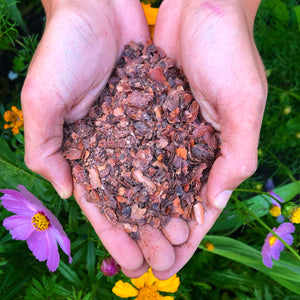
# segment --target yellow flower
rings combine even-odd
[[[9,110],[4,113],[4,118],[5,122],[9,123],[10,122],[12,124],[6,124],[4,125],[4,129],[12,128],[12,131],[14,135],[18,134],[19,133],[19,129],[23,128],[23,123],[24,125],[23,119],[23,115],[22,111],[17,108],[16,106],[12,106],[10,112]]]
[[[153,38],[154,28],[158,12],[158,8],[155,8],[151,7],[151,4],[146,4],[142,3],[142,8],[143,6],[144,13],[146,17],[150,32],[151,36],[151,38]]]
[[[300,207],[299,207],[295,209],[292,213],[290,217],[291,222],[297,224],[299,224],[300,222]]]
[[[206,244],[205,242],[205,248],[210,251],[214,250],[215,247],[214,246],[211,242],[207,242]]]
[[[281,215],[281,208],[279,206],[273,205],[269,210],[270,214],[274,217],[279,217],[277,216]]]
[[[129,282],[124,282],[121,280],[117,281],[115,285],[112,290],[114,294],[122,298],[135,297],[135,300],[160,300],[162,299],[167,300],[171,300],[175,298],[168,296],[163,296],[159,294],[159,291],[163,292],[174,293],[177,291],[180,283],[179,277],[175,274],[170,278],[166,280],[160,280],[155,277],[152,272],[151,267],[147,272],[140,277],[135,279],[131,279],[132,286]]]

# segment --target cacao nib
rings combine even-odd
[[[193,97],[186,78],[182,72],[175,66],[175,62],[149,41],[146,45],[132,42],[126,46],[119,62],[115,67],[107,84],[101,92],[98,100],[91,108],[87,117],[79,121],[64,126],[64,142],[62,148],[65,157],[70,162],[75,182],[85,185],[89,201],[95,202],[97,208],[113,223],[119,222],[133,239],[139,239],[139,228],[147,224],[160,229],[166,224],[171,217],[179,217],[189,221],[192,217],[202,222],[206,204],[200,198],[201,187],[206,183],[210,169],[220,150],[220,136],[211,125],[205,122],[200,113],[199,105]]]

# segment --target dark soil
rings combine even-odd
[[[210,169],[219,152],[219,135],[201,116],[198,103],[194,100],[188,83],[184,75],[175,65],[175,61],[165,56],[164,52],[150,43],[144,45],[131,42],[125,49],[121,59],[115,67],[109,80],[96,103],[91,108],[87,117],[75,123],[65,126],[63,150],[65,157],[70,161],[74,180],[78,183],[85,185],[88,196],[88,201],[92,201],[109,220],[115,223],[120,222],[133,239],[139,239],[139,227],[148,224],[160,229],[172,217],[178,217],[188,220],[192,217],[192,209],[196,205],[198,213],[206,208],[200,196],[200,190],[207,180]]]

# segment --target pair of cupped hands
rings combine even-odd
[[[69,164],[64,158],[60,150],[63,139],[63,126],[65,122],[73,122],[84,117],[106,83],[115,64],[120,57],[125,45],[132,41],[145,43],[149,37],[149,31],[142,7],[138,0],[42,0],[46,13],[46,24],[45,31],[33,58],[24,84],[21,96],[25,135],[25,161],[28,167],[48,179],[62,198],[69,198],[73,193],[79,205],[91,223],[103,244],[129,277],[140,277],[150,266],[155,276],[161,279],[167,279],[180,270],[192,256],[202,239],[215,222],[230,197],[231,193],[238,185],[255,171],[257,163],[257,149],[267,90],[264,69],[255,45],[252,32],[258,1],[232,0],[227,1],[207,0],[164,0],[159,10],[153,40],[155,45],[163,49],[169,57],[174,58],[187,76],[193,93],[199,104],[203,118],[221,132],[222,154],[213,165],[206,185],[202,190],[202,197],[208,204],[202,225],[193,220],[186,222],[180,219],[173,219],[161,230],[145,227],[140,231],[140,241],[133,241],[121,226],[111,224],[92,203],[87,202],[84,197],[84,188],[77,184],[73,183]]]

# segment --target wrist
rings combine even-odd
[[[85,1],[79,0],[41,0],[43,6],[47,17],[51,17],[56,9],[61,7],[64,6],[74,7],[78,7],[83,6],[81,7],[87,6],[96,7],[100,6],[101,2],[111,6],[111,2],[114,2],[110,0],[83,0]]]

